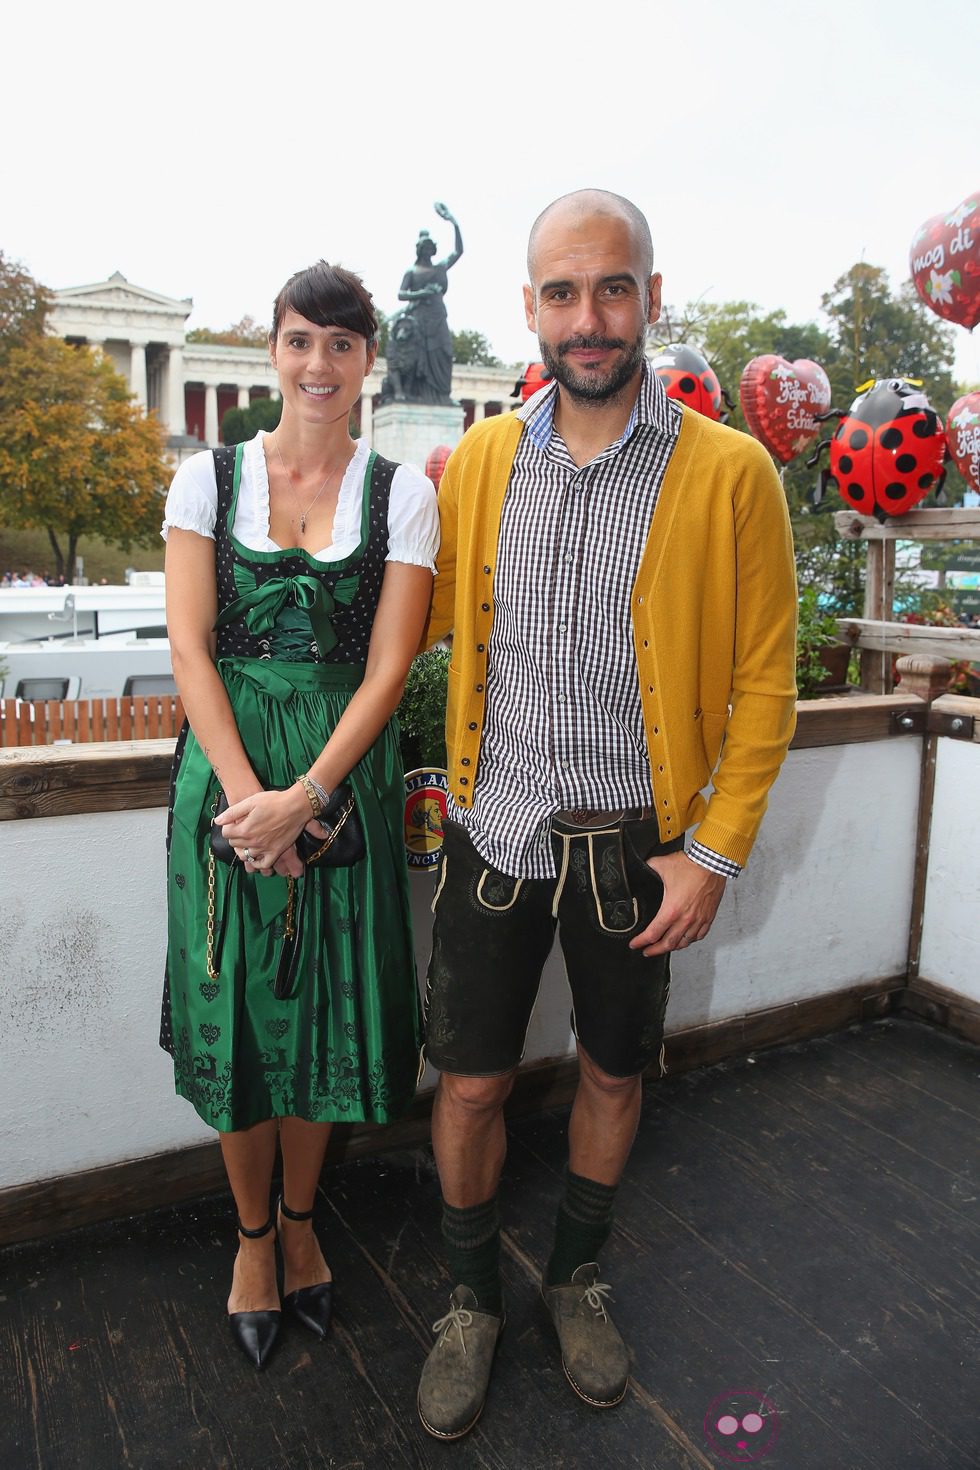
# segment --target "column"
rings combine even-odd
[[[370,443],[373,430],[373,393],[362,393],[360,400],[360,436]]]
[[[131,346],[130,385],[131,393],[145,409],[147,401],[146,344],[133,342]]]
[[[239,409],[247,409],[250,405],[250,391],[248,387],[238,386],[237,393],[237,405]]]
[[[87,344],[92,352],[98,354],[102,354],[104,350],[104,340],[92,337],[90,334],[87,338]]]
[[[473,423],[477,422],[485,418],[486,400],[474,400]]]
[[[219,436],[217,385],[212,384],[205,384],[205,442],[210,447],[217,447],[220,441]]]
[[[186,419],[182,346],[170,346],[168,357],[168,378],[165,422],[171,435],[182,436],[186,435]]]

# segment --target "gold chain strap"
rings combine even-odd
[[[335,825],[328,829],[329,835],[319,848],[307,859],[308,863],[316,863],[322,856],[334,843],[354,808],[354,799],[352,794]]]
[[[207,929],[206,966],[209,979],[216,981],[219,977],[219,971],[214,968],[214,929],[215,907],[215,858],[209,842],[207,884]],[[212,804],[211,815],[213,823],[221,793],[220,789],[216,793]]]

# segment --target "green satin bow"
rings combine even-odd
[[[288,604],[307,612],[320,657],[325,658],[337,644],[338,639],[331,620],[338,603],[349,606],[356,595],[359,579],[356,575],[340,579],[331,590],[319,579],[311,575],[273,578],[259,585],[233,602],[220,613],[214,625],[215,629],[243,617],[250,632],[257,636],[271,631],[284,607]]]

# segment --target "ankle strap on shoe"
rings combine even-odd
[[[291,1221],[300,1222],[309,1220],[313,1218],[314,1210],[313,1208],[305,1212],[294,1212],[285,1205],[284,1199],[280,1196],[279,1209],[282,1215],[287,1219]]]
[[[260,1238],[268,1234],[270,1230],[274,1229],[275,1222],[273,1216],[271,1216],[263,1226],[256,1229],[248,1229],[243,1226],[240,1219],[237,1220],[237,1228],[239,1232],[243,1237],[251,1239]]]

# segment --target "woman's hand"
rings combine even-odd
[[[297,783],[283,791],[260,791],[230,806],[216,818],[216,823],[248,866],[266,875],[279,870],[278,865],[282,861],[288,874],[295,877],[301,876],[303,865],[295,851],[295,842],[300,832],[310,821],[310,805],[304,789]]]
[[[269,876],[273,873],[283,877],[297,878],[302,876],[305,865],[299,857],[295,845],[288,848],[276,861],[272,868],[256,868],[251,862],[245,863],[246,871],[257,871],[263,876]]]

